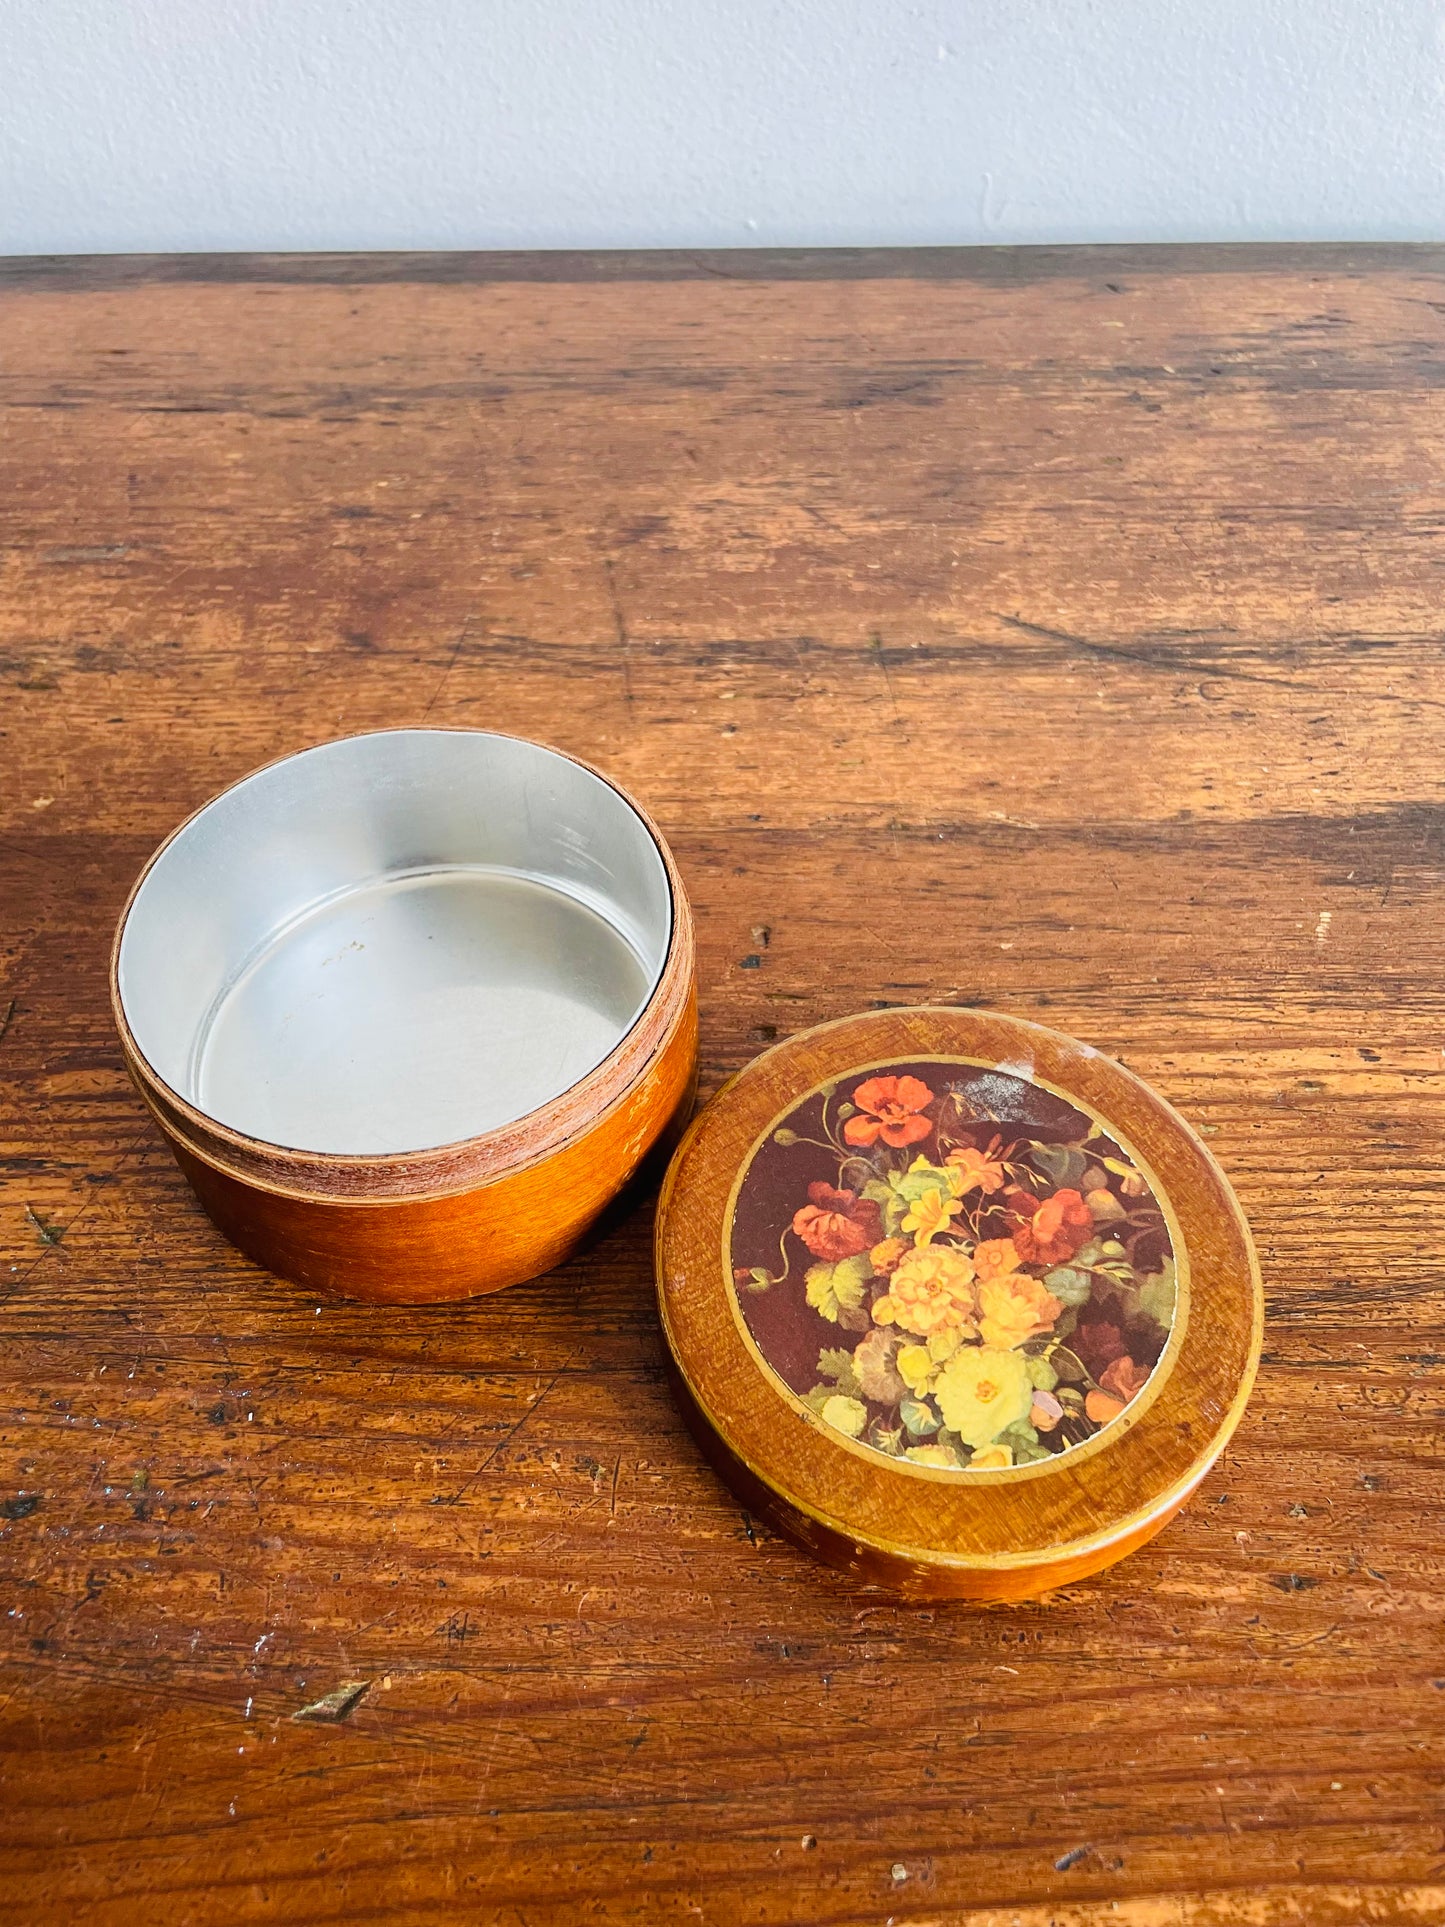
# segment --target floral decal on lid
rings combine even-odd
[[[766,1365],[828,1426],[891,1460],[946,1471],[995,1470],[1040,1463],[1083,1443],[1122,1417],[1148,1382],[1168,1342],[1175,1314],[1175,1262],[1164,1212],[1137,1165],[1092,1117],[1021,1075],[957,1062],[927,1061],[841,1078],[798,1104],[759,1146],[739,1185],[730,1235],[732,1280],[743,1321]]]

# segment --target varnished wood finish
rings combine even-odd
[[[536,1111],[487,1133],[431,1150],[380,1156],[348,1156],[295,1151],[245,1136],[208,1117],[164,1082],[139,1051],[126,1017],[119,976],[121,937],[142,873],[118,922],[110,966],[111,1006],[127,1069],[212,1220],[245,1253],[287,1279],[316,1289],[379,1303],[429,1303],[483,1294],[531,1279],[570,1257],[602,1212],[631,1182],[654,1147],[678,1134],[696,1087],[697,1031],[694,935],[686,893],[666,842],[634,798],[628,798],[662,853],[671,895],[673,926],[661,977],[645,1008],[621,1042],[591,1073]]]
[[[993,1013],[920,1009],[848,1018],[809,1030],[766,1052],[699,1118],[669,1169],[657,1213],[656,1260],[660,1312],[688,1421],[713,1461],[772,1522],[834,1565],[915,1598],[1025,1599],[1102,1569],[1152,1537],[1177,1511],[1232,1436],[1256,1375],[1264,1308],[1257,1259],[1239,1207],[1215,1161],[1178,1115],[1119,1065],[1051,1029]],[[1188,1307],[1180,1345],[1116,1428],[1046,1466],[949,1480],[902,1471],[875,1455],[844,1448],[825,1424],[789,1407],[753,1357],[738,1325],[728,1274],[734,1180],[760,1137],[805,1093],[865,1065],[937,1058],[995,1066],[1026,1064],[1047,1089],[1064,1094],[1143,1159],[1173,1214]]]
[[[2,1910],[28,1923],[417,1921],[1010,1927],[1339,1927],[1445,1919],[1441,1283],[1441,461],[1445,437],[1445,251],[1128,250],[500,263],[455,258],[17,265],[0,296],[0,1110],[5,1512],[0,1528]],[[1039,1018],[1121,1057],[1198,1125],[1236,1187],[1261,1249],[1270,1334],[1253,1400],[1223,1458],[1165,1533],[1112,1571],[1026,1607],[908,1606],[815,1565],[732,1500],[689,1441],[665,1382],[644,1209],[557,1275],[469,1305],[392,1311],[320,1300],[259,1273],[211,1230],[127,1079],[107,1009],[105,948],[133,875],[175,821],[245,769],[325,736],[423,719],[514,728],[593,759],[648,803],[677,857],[697,913],[705,1090],[791,1031],[879,1003],[960,1002]],[[352,1682],[370,1682],[343,1718],[292,1718]]]
[[[481,1185],[430,1197],[367,1199],[300,1196],[239,1179],[221,1166],[196,1156],[178,1136],[170,1146],[214,1223],[247,1254],[276,1273],[305,1286],[379,1304],[421,1304],[462,1299],[521,1283],[562,1262],[575,1251],[604,1211],[632,1181],[654,1147],[676,1133],[695,1090],[697,1030],[695,997],[685,988],[660,1045],[623,1094],[597,1118],[577,1126],[559,1147]]]
[[[1209,1468],[1206,1464],[1186,1488],[1174,1492],[1144,1518],[1105,1542],[1051,1559],[1046,1577],[1030,1569],[1002,1567],[987,1573],[961,1572],[949,1574],[904,1556],[900,1550],[864,1544],[835,1523],[799,1506],[759,1476],[754,1466],[733,1450],[718,1430],[715,1417],[702,1409],[687,1381],[670,1360],[668,1376],[688,1428],[703,1453],[736,1495],[761,1519],[826,1564],[899,1597],[919,1602],[958,1600],[989,1604],[1025,1602],[1093,1576],[1149,1543],[1179,1511]]]

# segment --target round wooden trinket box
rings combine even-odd
[[[149,861],[123,913],[112,956],[112,1001],[128,1069],[208,1214],[235,1245],[281,1276],[372,1302],[434,1302],[495,1290],[534,1276],[565,1259],[691,1105],[697,1030],[691,914],[667,845],[638,804],[588,766],[543,745],[489,731],[420,728],[375,732],[309,748],[241,779],[180,826]]]
[[[802,1033],[765,1053],[728,1084],[690,1129],[670,1168],[658,1215],[656,1274],[678,1399],[705,1453],[745,1503],[822,1559],[911,1596],[1028,1597],[1104,1568],[1154,1536],[1194,1490],[1236,1427],[1253,1381],[1262,1337],[1262,1292],[1250,1233],[1226,1179],[1202,1143],[1168,1105],[1117,1063],[1060,1034],[1018,1019],[955,1009],[908,1009],[858,1016]]]

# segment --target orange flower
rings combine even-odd
[[[961,1172],[960,1191],[962,1196],[977,1188],[987,1197],[1002,1189],[1007,1181],[1007,1174],[1002,1155],[1002,1139],[995,1135],[985,1151],[969,1145],[950,1151],[947,1158],[948,1165],[956,1167]]]
[[[1062,1304],[1045,1286],[1024,1272],[982,1280],[979,1286],[980,1331],[984,1344],[999,1350],[1014,1350],[1028,1339],[1049,1330],[1063,1309]]]
[[[1071,1259],[1089,1240],[1092,1233],[1092,1216],[1080,1193],[1073,1189],[1061,1189],[1041,1204],[1021,1189],[1009,1194],[1014,1224],[1013,1240],[1024,1263],[1056,1265]]]
[[[843,1134],[848,1143],[861,1146],[873,1144],[880,1139],[890,1147],[901,1148],[920,1141],[932,1131],[932,1123],[918,1114],[932,1101],[933,1093],[920,1079],[905,1075],[870,1078],[854,1090],[853,1100],[858,1112],[846,1121]]]
[[[912,1248],[908,1241],[895,1237],[883,1239],[871,1249],[869,1256],[874,1272],[879,1275],[886,1276],[892,1273],[906,1253]]]
[[[923,1338],[952,1329],[970,1337],[974,1330],[974,1268],[969,1258],[954,1247],[927,1246],[910,1251],[900,1262],[891,1276],[888,1293],[873,1304],[872,1316],[879,1325],[896,1325]]]
[[[1095,1423],[1101,1426],[1105,1425],[1122,1413],[1125,1408],[1124,1402],[1101,1391],[1089,1391],[1085,1401],[1085,1410],[1088,1417]]]
[[[793,1229],[814,1256],[826,1261],[837,1262],[868,1250],[878,1239],[882,1227],[878,1204],[870,1200],[862,1200],[851,1190],[835,1189],[822,1182],[814,1182],[808,1188],[810,1203],[797,1211],[793,1220]]]
[[[1137,1364],[1133,1358],[1126,1354],[1109,1365],[1100,1376],[1099,1383],[1102,1389],[1127,1403],[1141,1390],[1150,1375],[1148,1369]]]
[[[972,1255],[974,1264],[980,1280],[1000,1278],[1016,1271],[1022,1262],[1016,1246],[1011,1238],[984,1241],[975,1246]]]

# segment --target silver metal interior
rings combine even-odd
[[[634,1024],[659,980],[672,932],[671,895],[661,853],[640,817],[614,789],[572,762],[537,745],[481,732],[405,730],[357,737],[309,750],[246,779],[202,810],[158,856],[136,896],[123,932],[118,964],[121,999],[137,1048],[168,1086],[216,1122],[273,1144],[320,1153],[380,1154],[429,1149],[503,1126],[544,1104],[594,1069]]]

